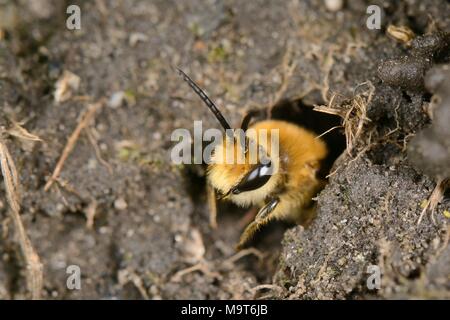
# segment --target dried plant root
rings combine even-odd
[[[65,147],[56,165],[51,177],[47,182],[44,188],[45,191],[49,191],[48,190],[59,176],[67,159],[74,148],[83,129],[87,127],[93,118],[96,112],[104,105],[101,101],[97,103],[88,105],[87,109],[83,113],[77,126],[69,138]]]
[[[41,294],[43,283],[43,268],[38,255],[32,246],[24,228],[20,215],[20,187],[18,173],[10,154],[4,141],[0,137],[0,164],[6,190],[7,200],[10,207],[9,213],[13,222],[19,244],[24,260],[26,268],[26,283],[32,299],[39,299]]]

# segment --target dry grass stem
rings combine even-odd
[[[68,100],[72,97],[72,93],[77,91],[79,87],[81,81],[80,77],[73,73],[67,70],[65,70],[62,75],[58,80],[55,85],[54,99],[56,103],[60,103]]]
[[[361,84],[354,90],[356,90],[360,87],[365,85],[369,87],[364,92],[357,94],[351,99],[343,102],[341,106],[337,108],[335,101],[337,94],[334,94],[330,99],[328,105],[324,106],[315,106],[314,110],[325,113],[340,116],[343,120],[342,125],[344,129],[346,140],[346,152],[350,155],[362,133],[364,125],[370,120],[367,116],[367,107],[372,100],[375,89],[372,83],[368,81]]]
[[[265,254],[255,248],[248,248],[240,251],[231,257],[225,260],[224,263],[225,264],[233,264],[242,258],[249,255],[255,255],[259,260],[263,260],[265,256]]]
[[[113,173],[113,169],[111,165],[105,160],[103,158],[101,155],[101,152],[96,140],[92,132],[92,129],[90,128],[86,128],[86,133],[90,142],[94,149],[96,156],[97,160],[108,170],[109,174],[111,174]]]
[[[13,124],[12,127],[7,130],[6,129],[6,133],[12,136],[16,137],[20,139],[32,141],[43,141],[36,135],[32,134],[22,127],[22,123],[21,123],[11,120],[12,124]]]
[[[85,211],[86,219],[86,227],[89,229],[93,229],[94,223],[94,221],[98,205],[97,201],[93,199],[89,204],[86,209]]]
[[[450,183],[450,179],[439,178],[437,183],[427,202],[420,215],[417,224],[419,225],[421,222],[426,212],[431,211],[431,216],[433,223],[436,223],[434,215],[437,205],[442,201],[446,189]]]
[[[57,163],[51,177],[46,184],[44,188],[47,192],[54,182],[59,176],[63,168],[65,162],[73,150],[80,135],[82,130],[88,126],[91,121],[94,117],[95,113],[104,105],[101,101],[97,103],[88,105],[87,109],[83,113],[80,118],[79,122],[75,129],[69,138],[60,158]]]
[[[9,212],[14,225],[19,244],[24,260],[26,268],[26,283],[32,299],[39,299],[42,290],[43,282],[43,268],[38,255],[32,246],[30,241],[27,235],[20,216],[20,184],[17,170],[6,145],[4,141],[0,137],[0,164],[3,177],[5,184],[5,188],[8,202],[11,209]]]
[[[220,280],[222,278],[220,274],[216,272],[210,270],[210,268],[206,262],[202,261],[190,267],[181,270],[174,274],[170,280],[172,282],[180,282],[183,276],[194,272],[199,271],[208,276],[214,279],[218,279]]]
[[[330,132],[336,129],[344,127],[341,125],[337,126],[335,126],[327,130],[316,137],[316,139],[318,139],[324,136]]]

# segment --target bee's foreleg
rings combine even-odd
[[[237,246],[237,250],[241,250],[261,227],[270,221],[274,216],[274,210],[277,206],[279,202],[279,198],[272,198],[269,202],[260,209],[253,222],[248,225],[242,234],[239,242]]]

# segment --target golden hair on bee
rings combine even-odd
[[[181,76],[200,97],[216,117],[223,128],[226,134],[221,143],[216,145],[207,169],[207,180],[212,189],[220,195],[220,199],[228,200],[240,206],[245,207],[255,206],[259,209],[254,220],[245,228],[238,245],[238,249],[244,247],[259,228],[274,219],[281,219],[299,222],[310,216],[313,206],[312,199],[323,186],[323,182],[317,176],[321,161],[325,159],[327,152],[326,144],[312,132],[295,124],[279,120],[265,120],[249,125],[254,112],[250,113],[244,117],[241,126],[244,135],[233,134],[230,126],[218,109],[201,88],[181,70],[177,69]],[[215,227],[215,201],[211,202],[212,206],[211,211],[211,224]],[[258,154],[255,162],[253,156],[255,152],[250,152],[252,145],[257,146]],[[227,155],[232,154],[231,158]]]

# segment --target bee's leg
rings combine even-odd
[[[207,187],[207,198],[209,213],[209,218],[210,226],[214,229],[218,228],[217,227],[217,203],[216,194],[214,189],[208,182]]]
[[[242,250],[248,242],[250,240],[263,224],[264,223],[253,221],[246,228],[242,234],[240,238],[239,242],[236,247],[236,250]]]
[[[260,209],[253,222],[248,225],[242,234],[239,242],[237,246],[237,250],[241,250],[261,227],[270,221],[274,216],[274,210],[280,201],[279,198],[273,198],[264,206]]]

